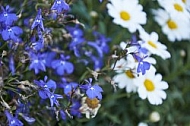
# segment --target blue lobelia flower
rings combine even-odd
[[[45,66],[46,62],[44,58],[45,55],[43,54],[39,54],[41,53],[36,54],[33,52],[29,52],[30,62],[31,62],[29,68],[29,70],[34,69],[36,75],[37,74],[38,74],[40,70],[42,71],[46,71],[46,67]]]
[[[68,96],[70,96],[73,90],[74,90],[78,87],[78,83],[74,82],[66,82],[66,81],[63,77],[62,82],[63,83],[59,84],[60,88],[63,88],[64,90],[64,94]]]
[[[52,108],[54,104],[57,106],[59,106],[59,103],[57,99],[62,99],[64,97],[62,95],[51,93],[50,98],[49,96],[50,102],[50,104]]]
[[[58,111],[60,112],[60,115],[62,120],[66,120],[66,113],[62,110]]]
[[[15,65],[13,56],[12,54],[9,58],[9,68],[11,71],[12,75],[16,74],[15,73]]]
[[[63,12],[67,12],[70,8],[68,4],[63,0],[55,0],[51,8],[51,10],[56,10],[58,14],[62,13]]]
[[[143,61],[147,56],[142,58],[137,55],[133,54],[133,56],[138,62],[137,71],[138,73],[142,72],[142,76],[143,75],[147,72],[145,71],[150,69],[150,63],[146,62],[148,61]]]
[[[109,53],[110,47],[109,49],[108,43],[112,40],[110,38],[106,38],[104,35],[97,32],[93,32],[93,36],[94,35],[96,40],[95,41],[104,53],[107,53],[105,54]]]
[[[21,28],[17,26],[12,26],[14,27],[7,27],[5,30],[4,28],[1,34],[3,39],[3,40],[7,41],[8,40],[13,40],[15,42],[20,42],[21,40],[19,37],[23,32]]]
[[[70,114],[79,118],[81,117],[81,113],[79,109],[81,106],[81,105],[80,101],[78,101],[74,99],[72,100],[72,104],[70,108]]]
[[[102,99],[102,95],[101,92],[103,92],[102,88],[97,84],[96,84],[92,86],[92,78],[88,79],[90,80],[86,80],[87,84],[83,85],[81,85],[81,88],[86,90],[86,96],[87,94],[88,98],[93,99],[94,98],[98,98],[100,101]]]
[[[56,87],[56,82],[52,80],[51,79],[47,81],[48,77],[46,76],[45,75],[44,80],[38,80],[40,81],[34,80],[34,83],[38,85],[39,87],[39,91],[38,92],[40,97],[43,99],[51,98],[52,94],[50,93],[54,92],[57,86]]]
[[[17,101],[17,106],[16,110],[15,115],[18,116],[18,114],[22,116],[24,119],[26,121],[30,124],[34,122],[35,122],[35,118],[29,116],[29,107],[32,105],[29,103],[28,102],[23,104],[23,102],[22,104],[20,100]]]
[[[9,126],[23,126],[23,124],[17,117],[13,117],[13,115],[7,110],[4,111],[4,112],[8,120],[9,124]]]
[[[66,74],[70,74],[74,71],[74,67],[72,63],[65,60],[67,60],[71,57],[67,56],[65,57],[62,53],[60,56],[61,59],[55,60],[52,61],[51,66],[54,70],[55,69],[57,74],[61,76],[62,75]]]
[[[11,26],[13,23],[14,22],[19,18],[15,15],[17,14],[12,13],[8,13],[11,12],[9,10],[9,6],[8,4],[4,10],[3,6],[1,6],[2,12],[0,14],[0,23],[4,24],[6,26]]]
[[[41,8],[40,10],[39,8],[38,13],[31,27],[32,31],[35,27],[38,31],[39,29],[43,31],[44,31],[43,20],[42,22],[43,19],[41,13]]]

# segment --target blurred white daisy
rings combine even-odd
[[[180,0],[185,4],[187,11],[190,11],[190,0]]]
[[[168,86],[167,82],[163,81],[162,80],[162,75],[160,74],[155,74],[156,70],[152,65],[148,71],[147,71],[145,75],[139,75],[139,77],[136,77],[135,81],[134,82],[138,89],[137,90],[138,93],[140,98],[142,99],[146,99],[147,98],[150,103],[154,105],[157,105],[162,104],[163,101],[161,100],[166,99],[166,95],[165,91],[162,91],[168,88]]]
[[[166,46],[158,41],[158,34],[155,32],[150,33],[152,34],[148,34],[148,33],[143,30],[145,29],[141,29],[139,30],[140,34],[140,38],[144,41],[142,41],[141,46],[145,48],[151,52],[149,53],[155,54],[163,58],[164,59],[166,59],[171,57],[170,53],[166,50],[167,48]]]
[[[141,122],[137,125],[140,126],[148,126],[148,124],[143,122]]]
[[[161,9],[157,9],[159,10],[154,10],[152,11],[155,16],[155,18],[154,16],[156,22],[158,22],[158,23],[162,28],[163,33],[167,35],[167,36],[170,41],[174,41],[176,40],[180,41],[184,39],[186,40],[190,39],[190,31],[189,26],[190,28],[190,23],[186,21],[184,21],[179,18],[175,16],[170,15],[165,11]]]
[[[184,20],[189,21],[190,17],[190,13],[188,12],[184,3],[188,1],[184,0],[183,1],[181,0],[158,0],[159,4],[171,15],[177,16],[179,18]]]
[[[145,24],[146,24],[146,20],[147,20],[145,11],[144,13],[142,5],[138,4],[138,0],[108,0],[111,2],[107,4],[107,6],[109,15],[114,18],[113,21],[115,23],[122,26],[122,27],[127,28],[132,33],[134,33],[140,25]]]

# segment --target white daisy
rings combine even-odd
[[[107,6],[109,15],[114,18],[113,22],[119,25],[120,25],[125,28],[129,28],[128,29],[131,33],[135,32],[140,25],[145,24],[146,24],[146,13],[142,11],[143,9],[142,5],[138,4],[138,0],[108,0],[112,3],[108,3]]]
[[[122,73],[118,74],[113,77],[113,81],[116,83],[118,83],[118,87],[121,89],[125,88],[127,90],[125,91],[129,93],[132,92],[136,92],[137,88],[136,84],[135,86],[134,84],[134,80],[136,76],[136,74],[134,70],[130,69],[127,69],[129,70],[126,70]]]
[[[151,52],[149,53],[155,54],[163,58],[164,59],[170,58],[171,57],[170,53],[166,50],[167,48],[166,46],[158,41],[158,34],[155,32],[151,32],[153,33],[149,34],[143,30],[141,30],[143,29],[139,30],[140,34],[140,38],[144,41],[141,44],[141,46],[149,50]]]
[[[161,9],[157,9],[159,10],[154,10],[152,11],[155,16],[155,19],[162,28],[163,33],[167,35],[167,36],[170,41],[174,41],[176,40],[180,41],[184,39],[190,39],[190,31],[189,26],[190,28],[190,23],[187,22],[182,20],[181,19],[171,15],[169,16],[167,12]]]
[[[154,105],[157,105],[162,104],[163,101],[161,100],[166,99],[166,94],[163,90],[168,88],[168,86],[167,82],[163,81],[162,80],[162,76],[161,74],[157,74],[155,75],[156,70],[152,65],[148,71],[147,71],[145,75],[138,75],[140,76],[135,78],[137,79],[134,81],[136,86],[138,87],[137,91],[139,95],[140,98],[145,99],[147,98],[150,103]]]
[[[86,115],[86,118],[90,119],[88,118],[94,118],[96,115],[98,111],[101,106],[101,104],[99,104],[99,100],[96,98],[92,99],[86,98],[88,97],[83,97],[82,100],[82,104],[81,102],[82,105],[79,109],[81,113]]]
[[[188,12],[184,3],[184,2],[188,2],[185,0],[181,1],[183,0],[158,0],[159,4],[171,15],[172,15],[176,16],[176,14],[178,18],[185,20],[189,22],[190,16],[189,12]]]

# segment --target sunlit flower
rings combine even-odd
[[[81,102],[82,105],[79,110],[80,110],[81,113],[86,114],[86,118],[94,118],[96,115],[98,111],[101,106],[101,104],[99,104],[99,100],[96,98],[92,99],[86,98],[88,97],[83,97],[82,100],[82,104]]]
[[[157,9],[159,10],[153,10],[153,14],[155,15],[155,19],[162,28],[163,33],[167,35],[167,36],[170,41],[174,41],[176,40],[180,41],[184,39],[190,39],[190,29],[189,31],[190,24],[189,22],[182,20],[179,18],[175,16],[170,15],[165,11],[161,9]]]
[[[158,34],[155,32],[151,32],[153,33],[149,34],[143,30],[140,30],[140,37],[143,41],[141,45],[143,47],[149,50],[151,52],[149,53],[155,54],[163,58],[164,59],[170,58],[171,57],[170,53],[166,50],[167,48],[166,46],[158,41]]]
[[[167,89],[168,87],[168,86],[167,82],[163,81],[162,80],[162,75],[160,74],[155,74],[156,70],[152,65],[148,71],[147,71],[145,75],[143,75],[139,74],[139,75],[134,82],[138,88],[137,91],[139,95],[139,96],[141,99],[145,99],[147,98],[150,103],[150,104],[157,105],[162,104],[164,98],[165,100],[166,98],[166,94],[163,90]]]
[[[128,29],[131,33],[135,32],[137,28],[141,25],[146,24],[146,13],[142,11],[143,9],[142,5],[138,4],[138,0],[110,0],[111,3],[108,3],[107,6],[109,15],[114,18],[113,22],[119,25],[120,25],[125,28],[129,28]]]

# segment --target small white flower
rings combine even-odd
[[[143,9],[142,5],[138,4],[138,0],[108,0],[111,2],[107,4],[107,6],[109,15],[114,18],[113,22],[119,25],[120,25],[125,28],[129,28],[127,29],[132,33],[134,33],[140,25],[145,24],[146,24],[147,17],[146,19],[146,13],[142,11]]]
[[[81,113],[85,114],[87,119],[92,118],[94,118],[96,115],[98,111],[101,106],[101,104],[99,104],[99,100],[96,98],[92,99],[86,98],[88,97],[83,97],[82,100],[82,104],[81,102],[82,105],[79,109]]]
[[[163,33],[167,35],[167,36],[170,41],[174,41],[176,40],[180,41],[185,39],[186,40],[190,39],[190,31],[189,26],[190,28],[190,23],[177,17],[173,15],[170,15],[165,11],[161,9],[157,9],[159,10],[154,10],[152,11],[155,16],[155,19],[162,28]]]
[[[137,87],[138,87],[137,91],[139,95],[139,96],[141,99],[145,99],[147,98],[150,103],[150,104],[157,105],[162,104],[163,101],[161,100],[166,99],[166,94],[163,90],[167,89],[168,87],[168,86],[167,82],[163,81],[162,80],[162,75],[160,74],[155,74],[156,70],[152,65],[148,71],[147,71],[145,75],[138,74],[140,75],[134,79],[137,79],[134,82]]]
[[[148,126],[148,124],[143,122],[141,122],[137,125],[140,126]]]
[[[158,41],[158,34],[156,32],[152,32],[151,34],[146,33],[144,30],[140,30],[140,37],[143,41],[144,42],[140,45],[150,51],[150,53],[155,54],[163,58],[164,59],[170,58],[171,57],[170,53],[166,50],[167,48],[166,46]]]

